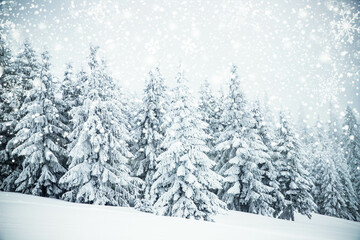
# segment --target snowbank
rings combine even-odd
[[[179,239],[183,240],[196,239],[216,240],[225,239],[277,239],[284,239],[288,240],[297,239],[318,239],[360,240],[360,223],[315,214],[311,220],[301,215],[296,215],[295,222],[292,222],[239,212],[230,211],[225,215],[217,215],[215,223],[168,217],[162,217],[140,212],[130,208],[88,205],[71,203],[59,200],[50,199],[14,193],[8,193],[0,192],[0,240],[17,239],[37,240],[60,239],[132,239],[145,239],[149,240],[172,239]]]

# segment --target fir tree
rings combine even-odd
[[[297,136],[293,127],[288,120],[288,118],[282,111],[280,114],[280,126],[277,133],[277,142],[275,146],[276,156],[276,160],[275,164],[278,172],[279,172],[278,179],[280,185],[280,189],[285,198],[285,206],[279,218],[294,220],[294,212],[296,211],[309,217],[311,217],[311,212],[315,210],[316,206],[310,193],[313,183],[309,177],[309,173],[305,170],[302,164],[304,160],[304,155],[300,141]]]
[[[21,173],[15,182],[17,186],[16,191],[29,194],[30,193],[35,195],[44,196],[56,197],[62,192],[58,185],[58,179],[65,171],[64,167],[59,163],[59,159],[65,152],[58,142],[66,130],[66,126],[58,119],[58,111],[54,105],[53,87],[54,87],[52,76],[50,72],[49,54],[45,51],[42,55],[42,60],[39,78],[35,78],[33,84],[34,88],[28,90],[28,96],[21,109],[25,115],[21,118],[16,127],[16,136],[8,143],[15,146],[12,154],[24,157]]]
[[[276,114],[272,111],[270,104],[271,104],[271,101],[267,93],[265,93],[263,103],[262,101],[263,109],[263,116],[265,125],[268,126],[269,131],[273,132],[271,134],[275,135],[275,133],[277,122],[277,118]]]
[[[345,201],[342,195],[342,184],[339,176],[337,171],[336,171],[334,159],[333,160],[334,153],[328,138],[327,133],[325,133],[321,123],[318,119],[317,125],[315,130],[316,132],[315,137],[316,141],[313,142],[313,171],[312,171],[314,182],[314,200],[318,207],[317,212],[321,214],[330,216],[341,217],[346,207]]]
[[[269,174],[271,170],[272,166],[268,149],[260,137],[257,124],[241,89],[240,82],[235,65],[233,66],[231,72],[230,89],[229,94],[226,100],[226,105],[223,113],[222,120],[226,125],[224,130],[220,134],[218,139],[216,148],[219,152],[219,172],[225,179],[225,183],[223,189],[218,193],[222,200],[228,205],[229,209],[237,210],[265,215],[269,216],[273,214],[274,210],[271,206],[275,199],[271,196],[271,192],[275,190],[264,182],[262,177],[268,177],[273,178],[273,173]]]
[[[165,137],[162,146],[166,151],[160,154],[158,168],[154,175],[155,180],[151,189],[152,198],[154,202],[154,209],[157,214],[161,215],[200,219],[208,220],[212,220],[212,215],[218,213],[224,205],[211,190],[215,190],[221,188],[221,177],[211,170],[214,163],[206,154],[209,150],[205,143],[208,137],[205,133],[206,123],[202,122],[193,101],[182,72],[179,72],[177,78],[177,86],[173,92],[174,94],[171,104],[171,108],[166,117],[169,119],[169,127],[166,131]]]
[[[37,56],[36,58],[36,53],[32,46],[28,40],[27,39],[24,43],[24,47],[23,49],[17,56],[14,63],[16,73],[20,78],[21,79],[20,84],[24,90],[30,90],[33,86],[33,81],[37,78],[39,78],[39,74],[41,66],[38,61]],[[22,96],[22,101],[25,97],[26,96]]]
[[[312,146],[314,142],[314,132],[313,134],[314,129],[311,129],[311,128],[307,121],[304,117],[305,115],[304,110],[302,105],[301,105],[299,110],[298,123],[296,127],[297,127],[297,131],[299,134],[299,139],[301,142],[303,146],[303,150],[305,155],[303,162],[303,166],[305,167],[306,171],[310,172],[312,163],[311,162],[314,157],[312,155],[312,150],[313,150]]]
[[[200,87],[200,95],[199,110],[203,121],[207,123],[208,127],[205,131],[210,137],[207,144],[211,151],[214,147],[215,134],[218,132],[218,125],[219,119],[217,114],[218,110],[217,108],[218,108],[215,97],[213,94],[208,81],[204,80]],[[211,153],[211,158],[213,158],[215,153]]]
[[[276,140],[274,133],[274,131],[271,127],[272,125],[265,121],[265,117],[262,111],[266,111],[261,106],[259,101],[256,101],[253,110],[254,118],[256,122],[255,128],[257,129],[262,141],[265,145],[267,149],[264,149],[268,154],[270,158],[265,158],[263,163],[260,164],[260,168],[263,172],[262,181],[264,185],[272,187],[271,195],[273,199],[273,202],[271,206],[274,209],[273,216],[276,216],[280,212],[284,205],[284,197],[280,190],[278,181],[277,180],[278,174],[274,165],[274,143]]]
[[[15,129],[18,122],[26,113],[24,112],[22,107],[29,91],[32,87],[32,84],[35,78],[39,78],[40,64],[37,58],[36,54],[28,40],[25,40],[22,50],[11,63],[11,64],[4,68],[4,75],[2,79],[2,90],[1,97],[3,101],[3,114],[1,114],[1,130],[6,136],[3,146],[7,145],[5,151],[2,151],[3,157],[7,158],[4,167],[10,166],[12,172],[2,181],[1,189],[8,191],[15,191],[16,187],[15,182],[22,170],[22,166],[23,156],[15,154],[11,154],[15,146],[10,140],[14,138],[16,130]],[[7,46],[4,44],[4,57],[9,60],[10,52]]]
[[[12,54],[10,49],[8,45],[5,41],[5,36],[0,28],[0,186],[3,185],[3,181],[15,170],[15,172],[19,164],[16,164],[15,160],[11,158],[6,150],[6,146],[8,142],[14,135],[14,130],[16,123],[16,115],[15,111],[19,108],[17,98],[14,89],[18,80],[12,69],[13,69],[14,65],[12,61]],[[9,188],[5,190],[14,190]]]
[[[64,73],[64,78],[60,85],[60,90],[61,98],[59,102],[59,106],[60,104],[62,109],[64,119],[67,123],[71,123],[70,122],[71,117],[69,116],[69,112],[73,107],[81,105],[80,104],[80,91],[82,84],[82,83],[79,79],[75,78],[73,71],[73,67],[69,62],[66,66],[66,69]]]
[[[82,101],[81,95],[80,91],[83,86],[83,82],[80,81],[80,78],[76,78],[73,73],[73,69],[72,64],[68,63],[65,70],[63,80],[57,85],[59,85],[56,90],[55,99],[55,104],[59,112],[59,119],[69,128],[69,132],[73,129],[70,112],[74,107],[79,106]],[[66,135],[61,143],[62,147],[66,148],[69,143],[67,136]],[[67,168],[70,163],[67,155],[61,162]]]
[[[136,93],[123,88],[118,84],[115,87],[115,100],[121,104],[121,110],[127,122],[127,126],[129,130],[131,136],[133,136],[128,143],[130,151],[135,157],[139,149],[139,140],[141,132],[139,132],[140,126],[143,119],[143,115],[144,113],[142,109],[143,107],[143,99]],[[136,161],[134,156],[130,164],[132,169],[135,169]]]
[[[346,206],[341,213],[340,217],[351,220],[360,220],[359,216],[357,203],[358,199],[355,193],[351,179],[349,171],[349,167],[346,161],[344,154],[344,150],[342,147],[343,143],[341,142],[342,138],[342,134],[340,130],[340,126],[338,117],[336,117],[340,114],[336,112],[337,105],[330,103],[329,108],[329,115],[330,115],[328,123],[328,135],[330,150],[332,151],[331,155],[335,164],[336,173],[337,172],[341,182],[342,186],[342,190],[341,194],[345,200]]]
[[[130,177],[130,171],[127,163],[132,156],[128,149],[126,141],[130,138],[125,119],[121,111],[121,105],[114,100],[114,84],[112,78],[106,73],[104,63],[97,60],[97,47],[91,47],[89,60],[90,72],[90,76],[83,83],[83,95],[84,100],[82,105],[73,108],[70,112],[73,123],[73,130],[69,137],[71,142],[69,146],[69,152],[70,162],[69,169],[59,181],[66,190],[62,197],[64,199],[70,201],[103,205],[115,205],[128,206],[133,200],[135,186],[134,179]]]
[[[344,118],[343,128],[344,134],[342,141],[343,141],[343,147],[345,155],[345,158],[349,167],[350,171],[351,180],[358,198],[360,198],[360,128],[353,111],[349,105],[346,109],[346,114]]]
[[[139,135],[138,150],[135,156],[134,163],[135,175],[145,181],[145,184],[143,193],[145,202],[150,203],[150,189],[154,181],[153,176],[156,171],[157,171],[158,157],[163,151],[161,144],[164,138],[163,121],[164,123],[164,115],[166,111],[166,89],[163,78],[160,73],[158,67],[149,72],[149,75],[146,87],[144,91],[143,106],[142,105],[141,117],[138,128]],[[151,211],[151,209],[144,209],[147,211]]]

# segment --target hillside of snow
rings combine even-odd
[[[137,211],[131,208],[119,207],[99,206],[71,203],[59,200],[50,199],[15,193],[0,192],[0,240],[26,239],[28,240],[69,239],[152,239],[156,240],[165,239],[208,239],[274,239],[278,240],[283,239],[314,239],[318,240],[323,239],[356,240],[360,239],[360,223],[341,219],[314,214],[311,220],[297,214],[294,222],[287,221],[240,212],[230,211],[223,215],[216,216],[216,223],[176,218],[158,216]]]

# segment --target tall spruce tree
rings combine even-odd
[[[344,134],[342,139],[344,152],[345,154],[345,158],[349,167],[351,179],[352,183],[353,183],[354,189],[357,195],[357,198],[360,198],[360,126],[351,107],[347,106],[343,124],[343,130]]]
[[[139,140],[138,141],[138,150],[135,156],[134,162],[135,166],[134,167],[135,175],[143,180],[145,184],[143,191],[143,197],[145,201],[145,205],[150,205],[151,198],[150,194],[150,190],[154,180],[153,177],[158,168],[158,157],[163,151],[161,144],[164,138],[165,133],[163,127],[164,119],[164,115],[166,112],[166,89],[162,75],[161,75],[158,67],[157,67],[149,72],[147,84],[144,90],[144,95],[143,102],[138,129]],[[146,211],[151,211],[151,209],[143,209],[143,206],[139,208]]]
[[[4,38],[3,29],[0,28],[0,187],[6,177],[7,178],[16,167],[6,150],[6,145],[13,136],[14,120],[13,112],[15,107],[11,105],[11,101],[13,97],[12,88],[16,80],[12,70],[13,65],[11,60],[12,54],[10,49]]]
[[[23,157],[16,154],[11,154],[15,146],[10,140],[14,138],[16,130],[15,129],[18,122],[26,113],[22,107],[32,86],[32,84],[35,78],[39,78],[40,64],[33,48],[29,41],[27,40],[23,43],[23,48],[8,68],[4,69],[7,77],[2,79],[4,80],[2,84],[4,92],[2,94],[3,102],[6,109],[2,117],[1,129],[7,134],[6,147],[5,151],[7,154],[7,163],[11,163],[11,173],[2,181],[1,189],[8,191],[15,191],[16,187],[15,182],[22,170]],[[10,53],[5,48],[5,52]]]
[[[127,126],[129,130],[130,135],[134,137],[129,139],[128,145],[131,153],[135,156],[139,150],[139,140],[141,132],[139,132],[139,127],[143,119],[144,112],[142,111],[143,101],[140,95],[132,91],[126,91],[129,90],[124,88],[119,84],[115,84],[115,100],[122,106],[121,110],[127,122]],[[133,171],[135,169],[136,161],[134,157],[130,164]]]
[[[209,82],[205,79],[203,83],[201,84],[200,89],[200,96],[199,109],[202,119],[202,121],[207,122],[208,126],[205,130],[205,131],[210,137],[207,142],[207,144],[211,151],[210,156],[213,160],[214,156],[215,158],[213,149],[215,144],[215,135],[218,131],[219,116],[217,113],[219,109],[218,108],[215,96],[214,95],[210,86]]]
[[[28,91],[26,99],[21,109],[24,114],[16,126],[16,136],[8,143],[15,147],[11,154],[25,157],[22,164],[22,170],[15,182],[17,186],[16,191],[24,193],[42,196],[56,197],[62,192],[58,185],[58,179],[65,171],[64,167],[59,163],[59,158],[66,152],[58,143],[59,139],[63,136],[67,129],[65,125],[58,119],[58,111],[55,106],[53,92],[54,85],[52,76],[50,72],[50,65],[48,52],[44,52],[41,56],[41,65],[39,78],[35,78],[32,83],[33,87]]]
[[[63,81],[61,82],[60,87],[61,98],[59,102],[60,107],[61,105],[64,120],[70,125],[70,121],[71,117],[68,112],[74,107],[80,105],[80,91],[82,84],[82,82],[78,80],[80,79],[75,77],[73,71],[73,67],[71,63],[68,63],[65,70],[64,75]]]
[[[342,140],[342,133],[339,128],[340,124],[333,104],[331,103],[329,107],[330,118],[328,124],[328,135],[330,150],[332,151],[331,155],[334,161],[336,170],[340,179],[342,186],[342,195],[345,201],[346,206],[341,213],[341,218],[360,221],[358,210],[359,208],[358,201],[359,201],[354,190],[353,184],[351,180],[350,172],[348,164],[345,157]]]
[[[212,215],[220,211],[225,206],[211,190],[215,190],[221,188],[221,177],[210,169],[215,163],[205,154],[210,150],[206,145],[206,140],[208,136],[205,132],[206,124],[200,120],[200,116],[196,108],[182,71],[177,74],[177,86],[173,92],[174,94],[171,104],[171,108],[166,117],[169,121],[169,127],[166,131],[165,137],[162,146],[166,151],[160,154],[158,168],[154,175],[154,182],[151,189],[152,198],[154,202],[154,209],[157,214],[161,215],[200,219],[208,220],[212,220]]]
[[[305,113],[303,107],[303,105],[300,105],[298,118],[298,122],[296,127],[297,131],[299,134],[299,139],[302,143],[305,156],[303,161],[303,166],[305,167],[306,171],[310,172],[312,163],[311,162],[313,158],[312,153],[312,149],[313,151],[312,145],[314,142],[314,129],[312,129],[305,117],[304,119]]]
[[[22,89],[26,90],[30,90],[33,86],[32,84],[35,79],[39,78],[39,74],[41,66],[37,58],[36,53],[28,39],[24,42],[24,46],[22,50],[17,56],[14,61],[15,71],[20,78],[20,86],[22,86],[21,93],[23,95],[21,100],[22,100],[26,97],[23,90]]]
[[[274,189],[270,186],[265,184],[264,177],[268,177],[273,178],[273,172],[270,173],[272,166],[270,156],[267,148],[259,134],[259,131],[257,123],[241,89],[240,80],[238,75],[236,65],[231,68],[230,90],[226,100],[225,107],[222,117],[222,121],[226,124],[225,129],[221,132],[217,141],[216,149],[219,153],[218,160],[219,172],[225,179],[224,187],[219,192],[219,196],[227,205],[229,209],[237,210],[265,215],[271,216],[275,210],[271,206],[275,200],[271,194]]]
[[[70,160],[69,169],[59,181],[66,191],[61,198],[70,201],[103,205],[116,205],[127,206],[132,203],[135,189],[134,180],[130,175],[130,171],[128,165],[129,160],[132,156],[128,149],[127,142],[130,137],[126,124],[126,121],[121,111],[121,106],[118,102],[114,100],[114,84],[112,79],[107,73],[103,62],[99,61],[97,57],[97,47],[91,47],[89,59],[90,73],[89,77],[84,79],[82,88],[84,101],[80,106],[73,108],[70,112],[73,123],[73,130],[69,137],[71,142],[68,148]]]
[[[274,145],[273,145],[276,140],[274,132],[272,128],[273,125],[268,123],[265,119],[265,117],[263,113],[264,109],[261,105],[259,101],[256,101],[253,110],[254,118],[256,122],[255,128],[257,129],[262,141],[266,147],[265,151],[267,152],[270,158],[265,158],[263,163],[260,164],[260,168],[263,172],[262,181],[264,185],[272,187],[271,195],[273,199],[271,207],[274,209],[273,216],[277,216],[277,215],[281,210],[284,206],[284,197],[280,190],[279,184],[277,180],[278,174],[274,162]]]
[[[314,181],[314,200],[318,207],[317,212],[321,214],[330,216],[341,217],[346,207],[345,201],[342,195],[342,184],[339,177],[338,173],[335,168],[334,155],[333,150],[329,141],[328,133],[326,133],[320,120],[318,120],[316,125],[314,138],[315,140],[312,144],[313,153],[312,154],[313,160],[313,164],[312,173]]]
[[[5,40],[5,34],[3,34],[3,29],[0,28],[0,190],[3,182],[19,165],[14,161],[6,150],[6,146],[8,142],[14,135],[14,130],[16,123],[16,115],[15,111],[19,108],[19,106],[15,89],[18,79],[16,75],[13,70],[14,66],[12,58],[12,54],[7,42]],[[12,190],[11,188],[6,190]]]
[[[278,179],[280,186],[280,190],[285,198],[285,206],[278,218],[294,220],[294,212],[296,211],[309,217],[311,217],[311,213],[315,210],[316,206],[310,193],[313,185],[308,172],[303,168],[304,155],[301,143],[296,134],[294,128],[289,121],[289,117],[283,112],[280,112],[280,126],[277,132],[277,141],[275,146],[276,156],[275,164],[278,172],[279,172]]]

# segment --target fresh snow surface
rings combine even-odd
[[[158,240],[163,239],[179,239],[183,240],[194,239],[214,239],[218,240],[225,239],[259,239],[263,240],[282,239],[290,240],[295,239],[319,239],[360,240],[360,223],[341,219],[314,214],[312,220],[300,215],[295,215],[295,222],[288,221],[239,212],[229,211],[223,215],[217,215],[215,223],[170,217],[163,217],[137,211],[132,208],[101,206],[71,203],[64,201],[14,193],[0,192],[0,240],[21,239],[33,240],[64,239],[132,239]]]

